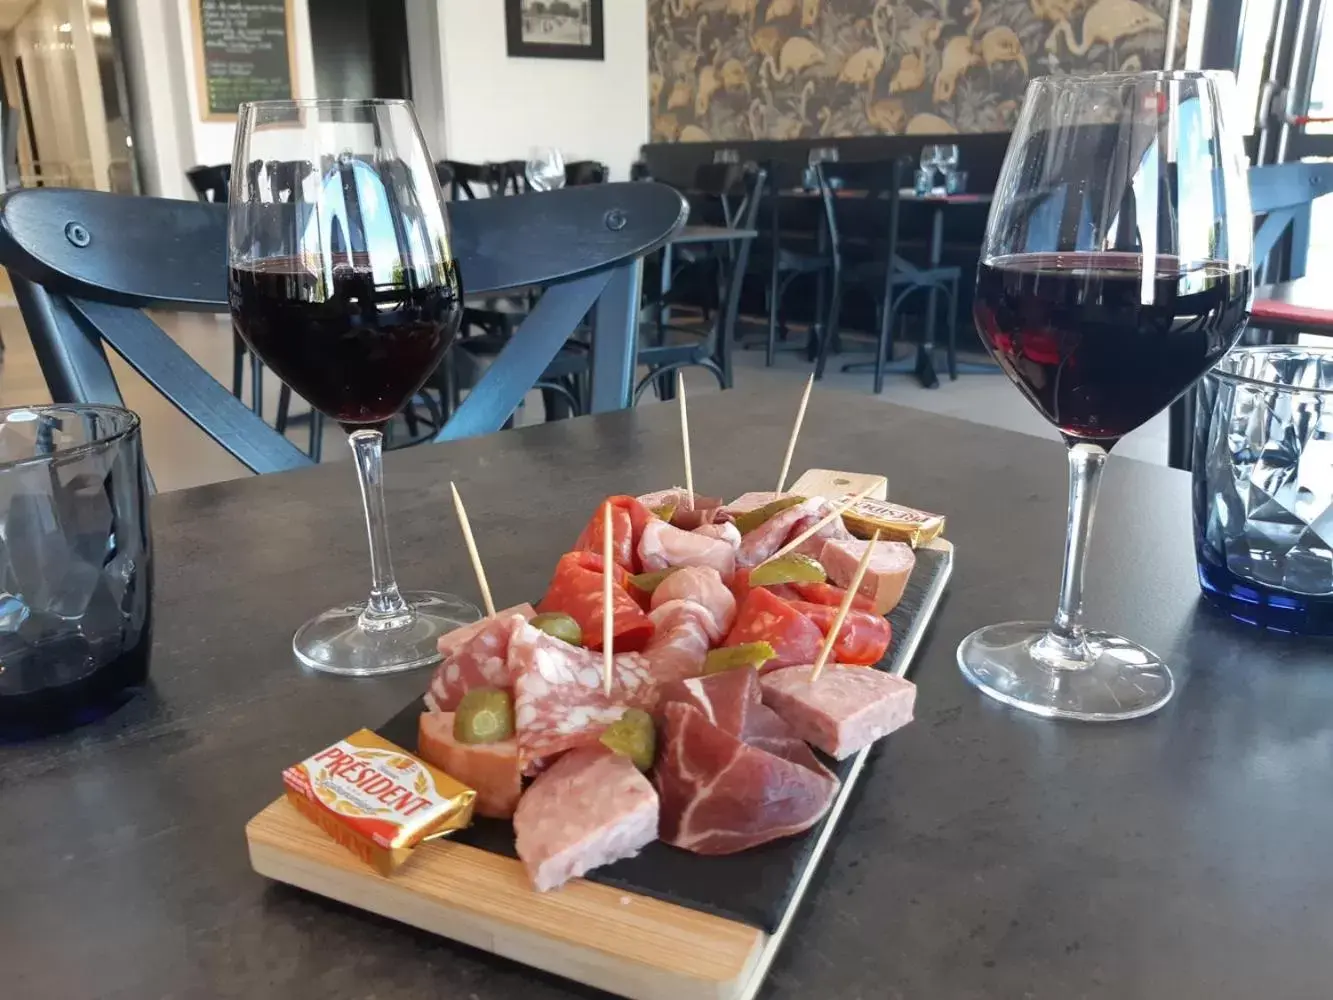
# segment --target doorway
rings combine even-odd
[[[404,0],[308,0],[317,95],[322,98],[373,99],[412,98],[407,25]]]

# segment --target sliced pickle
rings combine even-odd
[[[651,509],[653,514],[662,520],[670,523],[677,509],[677,504],[671,503],[667,503]]]
[[[778,499],[755,509],[737,514],[732,521],[742,536],[758,528],[780,512],[805,502],[805,497],[791,496]]]
[[[532,618],[530,624],[545,633],[572,645],[579,646],[583,645],[583,637],[580,625],[569,615],[557,612],[541,613]]]
[[[469,690],[462,698],[456,710],[454,721],[454,737],[458,742],[468,744],[480,744],[498,742],[512,737],[515,731],[513,706],[510,694],[506,691],[494,688],[481,687]]]
[[[683,567],[674,566],[658,571],[639,574],[629,577],[629,583],[636,589],[651,594],[669,576]]]
[[[758,587],[797,582],[821,583],[826,581],[826,573],[819,561],[805,554],[793,552],[755,567],[750,573],[749,582],[752,587]]]
[[[655,758],[656,740],[655,728],[651,715],[639,709],[628,709],[618,720],[610,725],[601,735],[600,742],[616,753],[628,757],[640,771],[648,771],[652,766]]]
[[[713,649],[705,657],[703,672],[707,675],[740,668],[760,668],[765,663],[777,655],[769,642],[758,641]]]

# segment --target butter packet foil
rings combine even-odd
[[[400,867],[418,844],[469,826],[472,816],[476,791],[365,728],[283,772],[286,795],[299,812],[386,877]]]
[[[870,538],[878,530],[882,539],[904,542],[915,548],[931,541],[943,534],[946,522],[944,516],[925,512],[885,501],[864,498],[851,505],[843,514],[843,521],[848,530],[858,538]],[[852,495],[844,495],[838,502],[846,502]]]

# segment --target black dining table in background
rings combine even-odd
[[[1087,593],[1088,620],[1143,640],[1176,669],[1180,693],[1159,715],[1105,727],[1056,723],[1016,714],[967,687],[953,662],[956,642],[981,623],[1050,614],[1064,539],[1065,479],[1059,444],[827,390],[813,396],[793,469],[813,466],[888,473],[893,498],[947,515],[958,558],[951,588],[911,675],[920,686],[916,721],[877,750],[761,997],[777,999],[904,997],[947,1000],[1183,998],[1293,1000],[1327,996],[1333,977],[1333,800],[1327,795],[1333,751],[1333,682],[1327,644],[1256,632],[1201,605],[1194,580],[1188,476],[1164,468],[1113,458],[1095,527]],[[358,728],[381,724],[425,687],[426,672],[360,682],[302,673],[291,660],[290,631],[312,611],[355,591],[365,574],[360,505],[336,465],[211,485],[153,499],[158,593],[152,688],[105,721],[45,742],[0,746],[0,993],[8,1000],[144,1000],[148,998],[549,1000],[594,996],[584,988],[262,879],[248,869],[243,824],[280,793],[280,769]],[[390,454],[385,482],[402,583],[471,591],[471,570],[447,497],[451,478],[471,501],[473,529],[498,603],[505,605],[539,596],[557,559],[604,495],[661,489],[680,478],[679,430],[674,406],[650,406]],[[691,401],[694,473],[702,491],[729,496],[770,483],[781,458],[800,385],[790,395],[744,388]]]

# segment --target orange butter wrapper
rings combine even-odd
[[[476,791],[365,728],[283,772],[286,795],[299,812],[386,877],[402,865],[417,845],[470,825]]]

